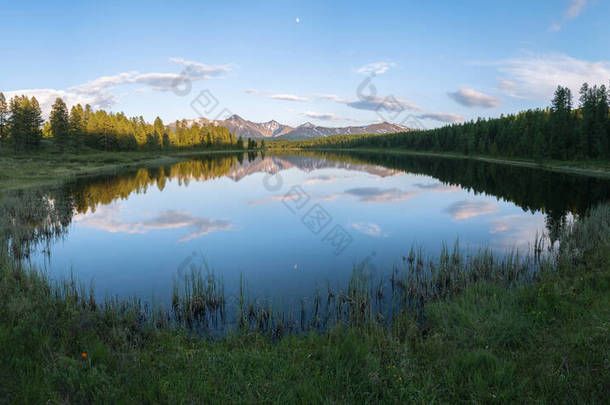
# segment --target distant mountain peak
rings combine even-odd
[[[247,120],[236,114],[234,114],[224,120],[217,120],[211,121],[203,117],[191,120],[184,120],[188,126],[212,122],[214,125],[226,127],[235,137],[250,138],[271,138],[294,139],[306,139],[324,137],[335,135],[378,134],[409,131],[410,129],[404,126],[385,122],[361,126],[335,127],[324,127],[316,125],[308,121],[302,124],[297,127],[293,127],[280,123],[273,119],[262,123],[258,123]]]

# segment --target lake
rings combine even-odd
[[[602,179],[461,159],[358,153],[301,153],[293,154],[210,155],[163,167],[131,169],[112,175],[81,179],[56,187],[3,193],[3,232],[10,237],[13,250],[45,269],[54,278],[69,277],[71,272],[84,283],[94,282],[97,296],[135,296],[168,302],[174,279],[183,277],[189,266],[205,264],[224,281],[227,296],[236,294],[241,276],[246,280],[249,294],[288,303],[311,295],[314,290],[345,284],[355,266],[364,265],[379,277],[389,274],[415,246],[434,258],[444,241],[451,247],[459,239],[459,247],[468,253],[487,248],[501,255],[513,249],[525,252],[538,234],[547,233],[555,240],[563,224],[598,202],[610,200],[610,182]]]

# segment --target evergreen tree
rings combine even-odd
[[[7,102],[4,94],[0,91],[0,141],[5,140],[8,135],[8,129],[7,127],[9,115],[9,111]]]
[[[558,86],[552,101],[551,114],[550,153],[552,158],[560,159],[564,159],[568,158],[571,152],[574,153],[574,149],[576,145],[573,138],[572,117],[572,96],[570,88]]]
[[[154,121],[153,125],[155,137],[156,140],[158,140],[158,147],[163,146],[163,139],[165,132],[165,127],[161,119],[157,116]]]
[[[52,107],[50,115],[50,120],[51,132],[55,142],[59,147],[61,152],[63,153],[70,140],[70,119],[67,107],[63,100],[61,98],[57,98]]]
[[[83,142],[83,137],[85,129],[85,122],[84,111],[81,105],[79,104],[72,107],[70,112],[69,119],[69,126],[70,138],[74,146],[77,153],[82,146]]]
[[[38,147],[42,135],[41,126],[43,122],[42,115],[39,104],[35,97],[29,98],[23,95],[14,97],[10,101],[9,111],[10,115],[8,122],[13,145],[15,152],[23,150],[30,151]]]
[[[169,134],[166,131],[165,133],[164,131],[162,140],[163,144],[163,148],[166,149],[170,148],[171,147],[171,143]]]

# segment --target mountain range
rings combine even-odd
[[[189,127],[195,124],[201,125],[210,123],[228,128],[235,137],[250,138],[296,139],[305,139],[325,137],[335,135],[366,134],[379,134],[410,131],[410,129],[404,126],[385,122],[361,126],[335,127],[328,127],[318,126],[308,122],[296,127],[285,125],[273,120],[267,122],[259,123],[253,122],[245,119],[235,114],[224,120],[210,120],[203,117],[190,120],[184,120]]]

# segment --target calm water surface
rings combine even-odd
[[[591,204],[610,199],[608,181],[470,161],[414,157],[393,157],[378,155],[302,155],[217,156],[197,159],[162,168],[133,170],[111,176],[77,181],[52,190],[39,190],[52,214],[42,222],[56,222],[56,237],[50,237],[30,255],[29,260],[46,268],[53,277],[67,277],[71,271],[81,280],[94,282],[97,295],[155,297],[161,300],[169,299],[173,279],[182,276],[185,268],[205,262],[215,273],[223,278],[228,295],[235,294],[242,273],[252,295],[290,300],[311,294],[316,287],[325,289],[327,284],[344,285],[354,266],[364,260],[373,272],[386,275],[414,245],[435,256],[444,240],[451,246],[458,237],[461,248],[474,252],[487,246],[501,254],[515,248],[525,251],[538,233],[557,234],[563,221],[583,213]],[[39,197],[18,196],[12,201],[22,201]]]

